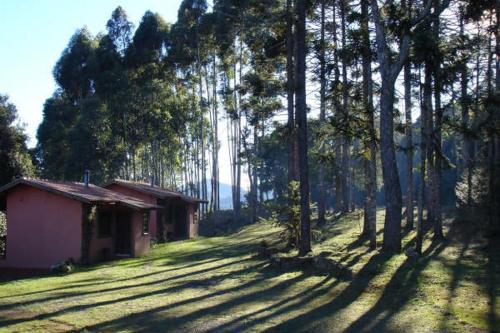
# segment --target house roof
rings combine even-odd
[[[87,188],[83,183],[73,182],[66,182],[26,178],[19,178],[10,183],[0,187],[0,194],[1,194],[19,185],[25,185],[49,192],[67,197],[82,202],[92,204],[118,204],[135,209],[151,209],[160,208],[160,206],[154,205],[133,197],[128,196],[91,184],[89,184]]]
[[[174,199],[178,199],[189,202],[199,202],[206,203],[207,201],[199,199],[194,197],[188,196],[176,191],[171,190],[156,186],[152,186],[148,183],[140,182],[129,181],[121,179],[116,179],[106,184],[105,187],[112,185],[120,185],[127,188],[143,193],[148,194],[160,199],[166,199],[170,198]]]

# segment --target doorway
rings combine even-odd
[[[131,247],[131,217],[130,213],[122,212],[118,212],[116,215],[116,221],[115,225],[116,231],[115,236],[116,234],[115,241],[115,254],[118,256],[129,256],[132,254]]]
[[[178,205],[174,206],[173,214],[174,218],[174,236],[177,238],[183,239],[188,237],[187,208],[185,205]]]

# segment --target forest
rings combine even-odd
[[[5,94],[0,96],[1,184],[21,175],[35,175],[43,178],[79,181],[87,168],[96,184],[115,178],[141,180],[196,196],[209,202],[201,208],[202,219],[220,211],[220,167],[223,162],[231,173],[232,213],[236,219],[244,216],[252,222],[265,217],[285,226],[287,241],[305,254],[311,251],[311,221],[321,226],[328,216],[340,216],[361,207],[363,214],[363,236],[370,240],[371,249],[376,249],[376,209],[384,208],[383,250],[400,252],[402,230],[417,230],[416,252],[421,252],[422,236],[430,230],[436,240],[443,239],[443,210],[450,206],[482,217],[477,219],[494,234],[500,229],[498,202],[500,147],[499,135],[500,75],[500,5],[499,1],[419,0],[386,1],[368,0],[302,0],[228,1],[184,0],[178,10],[177,22],[169,24],[159,15],[147,10],[137,27],[127,19],[126,9],[118,6],[104,26],[106,32],[93,36],[85,26],[75,32],[52,70],[58,88],[45,102],[35,148],[27,149],[25,132],[16,122],[16,109]]]

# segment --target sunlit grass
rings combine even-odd
[[[300,271],[287,272],[272,268],[256,255],[259,242],[264,238],[274,245],[279,229],[267,224],[252,225],[232,235],[175,242],[156,246],[147,256],[100,264],[65,276],[40,277],[0,283],[0,332],[18,331],[159,332],[169,331],[226,332],[262,331],[355,332],[369,331],[396,332],[432,332],[439,331],[462,332],[485,332],[493,330],[500,311],[498,296],[499,253],[484,252],[484,245],[472,234],[461,234],[441,244],[432,244],[429,236],[424,243],[425,256],[418,259],[409,259],[403,254],[391,256],[378,252],[368,251],[367,243],[358,241],[362,218],[355,213],[327,223],[321,231],[322,236],[314,244],[314,254],[329,250],[332,258],[351,268],[355,274],[352,281],[341,281],[332,276],[316,276]],[[404,236],[403,246],[410,245],[415,233],[411,232]],[[383,214],[380,210],[378,229],[383,230]],[[382,231],[377,241],[382,244]]]

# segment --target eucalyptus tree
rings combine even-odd
[[[163,102],[161,94],[165,93],[165,87],[170,86],[164,70],[162,61],[169,27],[163,19],[157,14],[147,11],[142,18],[140,23],[134,34],[132,42],[126,51],[125,60],[128,72],[129,83],[127,104],[129,117],[127,121],[128,129],[128,140],[131,148],[133,179],[149,179],[142,169],[143,165],[137,154],[144,144],[153,145],[155,140],[160,140],[157,136],[158,130],[156,119],[167,116],[168,110],[161,106]]]
[[[223,87],[223,95],[227,118],[227,126],[229,150],[229,156],[231,167],[232,197],[232,205],[236,219],[240,216],[241,203],[242,151],[243,139],[242,122],[243,115],[241,108],[242,98],[238,91],[238,85],[240,85],[243,77],[243,73],[247,60],[247,52],[245,48],[244,41],[247,30],[247,24],[246,19],[248,15],[249,1],[236,2],[225,0],[214,1],[213,12],[216,17],[217,24],[216,31],[216,38],[219,45],[219,56],[221,59],[221,63]]]
[[[203,63],[206,61],[207,55],[200,24],[203,15],[206,11],[208,6],[205,0],[186,0],[181,3],[178,13],[177,25],[185,35],[184,39],[194,60],[193,65],[194,65],[193,72],[196,72],[198,88],[198,96],[200,112],[201,112],[198,125],[199,131],[199,136],[201,159],[201,198],[206,200],[208,195],[206,174],[207,170],[206,149],[206,144],[208,136],[205,132],[205,116],[207,109],[203,93]],[[207,210],[207,206],[203,204],[202,211],[206,214]]]
[[[113,42],[115,46],[118,53],[123,57],[132,40],[134,25],[129,21],[125,10],[119,5],[113,12],[111,17],[108,21],[106,25],[109,37]]]
[[[127,104],[128,98],[128,92],[130,87],[129,72],[125,62],[125,55],[132,41],[134,25],[130,22],[124,9],[119,6],[113,12],[111,18],[106,22],[107,35],[103,36],[99,41],[99,45],[96,51],[96,60],[98,68],[95,80],[96,84],[96,93],[107,105],[109,117],[114,120],[111,123],[113,135],[111,139],[115,142],[111,143],[113,147],[113,170],[118,168],[122,178],[129,179],[131,174],[130,169],[130,158],[131,154],[128,134],[128,130],[133,124],[129,123],[131,119],[130,110]]]
[[[93,79],[95,72],[95,53],[96,41],[85,27],[75,32],[54,68],[53,72],[54,78],[60,89],[44,106],[44,118],[38,130],[38,150],[44,166],[43,173],[52,176],[65,179],[80,179],[81,170],[77,171],[69,159],[73,148],[72,141],[70,136],[73,128],[82,114],[88,110],[84,106],[86,101],[93,93]],[[92,161],[92,156],[82,155],[72,157],[72,162],[85,167],[89,166]],[[90,139],[86,136],[81,136],[81,140],[89,143]],[[54,128],[59,128],[58,133],[52,132]]]
[[[70,145],[68,135],[69,131],[74,124],[77,116],[77,110],[63,91],[58,90],[49,98],[45,102],[43,108],[43,119],[37,130],[37,153],[41,166],[40,172],[43,177],[55,179],[63,179],[67,178],[65,174],[65,167]]]
[[[35,172],[26,146],[27,136],[24,132],[23,128],[16,123],[18,120],[17,110],[14,104],[9,101],[8,96],[0,94],[0,163],[2,167],[0,170],[0,186],[9,182],[19,175],[30,176]]]

